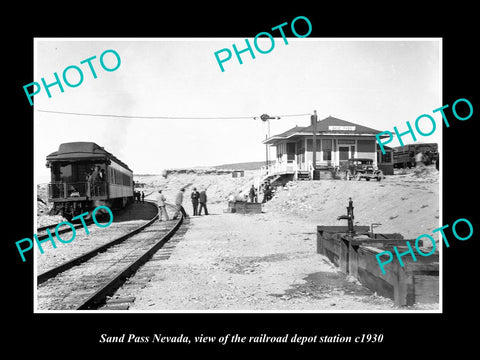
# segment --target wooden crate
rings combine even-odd
[[[385,274],[383,274],[375,255],[387,250],[393,252],[393,247],[386,246],[382,248],[359,245],[359,246],[350,246],[349,273],[357,279],[365,286],[379,295],[393,299],[396,306],[410,306],[416,303],[435,303],[439,301],[439,257],[438,252],[427,257],[423,257],[416,254],[417,261],[415,263],[409,253],[401,258],[404,264],[403,268],[394,254],[394,259],[389,263],[385,265]],[[407,246],[403,247],[397,246],[400,253],[408,250]]]
[[[328,169],[329,170],[324,169],[320,169],[319,171],[318,169],[319,175],[319,179],[322,180],[333,180],[334,178],[334,174],[332,170]]]
[[[341,240],[341,236],[345,234],[348,230],[348,226],[317,226],[317,253],[327,256],[330,260],[344,272],[347,273],[348,261],[348,246],[345,242]],[[355,226],[354,230],[358,233],[369,232],[369,226]]]
[[[233,202],[229,201],[228,206],[228,212],[234,213],[249,214],[257,214],[262,212],[262,204],[260,203],[254,203],[242,201],[237,201]]]
[[[439,260],[438,251],[430,256],[426,257],[421,256],[414,250],[417,261],[415,263],[409,254],[402,257],[405,267],[401,267],[392,247],[397,246],[399,252],[403,253],[408,249],[404,243],[408,240],[414,249],[415,239],[403,239],[402,235],[397,233],[389,234],[375,234],[373,239],[366,235],[351,238],[346,236],[347,226],[317,226],[317,253],[324,255],[344,273],[352,276],[359,280],[362,284],[379,295],[392,298],[397,306],[410,306],[417,302],[426,303],[434,303],[439,301]],[[384,251],[391,251],[394,257],[392,261],[384,266],[387,273],[383,274],[377,260],[376,255]],[[358,233],[368,234],[369,226],[356,226],[354,230]],[[418,244],[421,248],[423,244],[420,240]]]
[[[230,201],[228,203],[228,207],[226,211],[227,212],[231,213],[235,213],[236,212],[235,203],[236,202]]]

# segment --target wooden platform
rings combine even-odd
[[[228,207],[227,212],[233,213],[250,214],[257,214],[262,212],[262,210],[261,203],[254,203],[242,201],[229,201],[228,203]]]
[[[296,176],[297,180],[310,180],[310,171],[306,170],[299,170],[296,172]]]
[[[435,303],[439,301],[439,256],[438,251],[430,256],[424,257],[416,254],[416,261],[409,254],[401,258],[405,265],[402,268],[394,253],[393,247],[396,246],[400,253],[407,251],[406,240],[413,246],[415,239],[403,239],[402,235],[397,233],[391,234],[376,234],[372,237],[368,234],[369,226],[355,226],[356,234],[365,234],[352,238],[346,235],[347,226],[317,226],[317,252],[326,256],[343,272],[356,278],[365,286],[379,295],[393,299],[396,306],[410,306],[416,303]],[[376,255],[384,251],[391,251],[394,255],[393,260],[385,266],[385,275],[381,270]],[[424,245],[419,242],[419,246]]]

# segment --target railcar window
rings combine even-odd
[[[76,165],[77,169],[77,181],[85,181],[88,179],[88,175],[90,172],[92,165],[89,163],[79,163]]]
[[[59,169],[61,182],[62,181],[65,182],[69,182],[72,180],[72,176],[73,172],[72,169],[72,165],[68,164],[69,165],[60,165]]]
[[[59,165],[56,163],[52,163],[51,168],[51,181],[54,182],[60,181],[59,169]]]
[[[130,174],[125,173],[122,171],[110,167],[109,169],[110,175],[110,183],[120,185],[127,186],[131,186],[132,179]]]
[[[58,162],[51,165],[51,181],[56,182],[72,183],[79,182],[83,182],[87,181],[88,177],[96,166],[100,166],[100,170],[103,169],[105,170],[105,164],[97,164],[89,162],[76,162],[70,163],[62,162]]]
[[[69,182],[73,181],[72,180],[72,175],[73,173],[71,164],[66,164],[56,163],[58,164],[54,164],[52,171],[52,176],[54,181]]]

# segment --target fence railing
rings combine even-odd
[[[90,197],[88,198],[103,196],[107,194],[107,182],[99,182],[91,183],[84,181],[86,182],[55,182],[49,183],[48,194],[49,199],[67,198],[84,197]]]
[[[261,177],[263,177],[267,175],[273,175],[283,173],[295,173],[297,170],[297,163],[293,160],[289,160],[285,162],[271,164],[267,166],[262,166],[261,169]]]

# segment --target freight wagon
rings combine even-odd
[[[420,151],[424,154],[424,163],[428,165],[434,162],[438,159],[438,147],[437,143],[420,143],[418,144],[412,144],[393,148],[393,158],[394,168],[408,168],[416,166],[415,159],[415,154]]]

